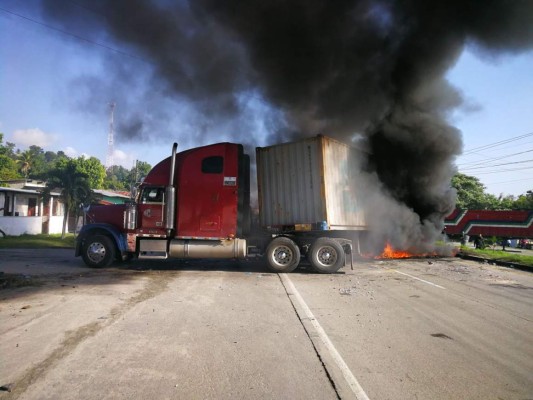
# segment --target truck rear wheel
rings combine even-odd
[[[299,265],[300,259],[300,249],[294,241],[286,237],[278,237],[273,239],[267,247],[266,254],[269,269],[278,273],[292,272]]]
[[[312,243],[308,253],[308,258],[312,268],[317,272],[322,273],[333,273],[339,270],[345,264],[345,256],[343,247],[336,241],[330,238],[321,237],[317,239]]]
[[[94,267],[102,267],[110,265],[115,258],[116,250],[113,241],[108,237],[104,235],[91,235],[84,240],[82,251],[82,257],[87,266]]]

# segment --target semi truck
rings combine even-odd
[[[171,155],[154,166],[139,186],[134,201],[120,205],[93,205],[86,211],[85,222],[78,235],[75,254],[82,257],[87,266],[102,267],[118,261],[136,257],[140,259],[245,259],[251,256],[264,256],[268,267],[275,272],[291,272],[304,260],[318,273],[334,273],[349,262],[353,265],[354,244],[357,247],[357,234],[366,231],[365,213],[357,195],[359,189],[357,175],[362,159],[360,150],[326,136],[320,135],[297,141],[256,148],[257,206],[252,208],[250,183],[251,169],[250,159],[242,144],[223,142],[190,149],[177,153],[177,142],[172,147]]]

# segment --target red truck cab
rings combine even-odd
[[[239,159],[244,156],[242,146],[230,143],[220,143],[187,151],[177,154],[174,180],[173,184],[176,190],[175,229],[174,237],[184,239],[199,238],[220,239],[237,237],[239,204]],[[138,206],[138,233],[142,235],[151,234],[160,234],[164,229],[164,220],[165,188],[169,181],[171,159],[169,157],[155,166],[146,177],[140,187],[137,200]]]

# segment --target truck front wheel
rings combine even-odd
[[[102,267],[110,265],[115,258],[115,248],[114,244],[110,238],[104,235],[94,235],[87,237],[84,241],[82,251],[82,257],[86,265],[93,267]]]
[[[271,241],[267,248],[266,253],[269,269],[274,272],[281,273],[290,272],[297,268],[300,261],[300,250],[294,241],[286,237],[277,237]]]
[[[322,273],[333,273],[339,270],[344,264],[345,260],[345,256],[343,248],[338,242],[330,238],[323,237],[317,239],[312,243],[308,253],[308,258],[312,268],[317,272]]]

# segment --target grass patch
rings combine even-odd
[[[18,236],[12,236],[0,237],[0,248],[75,248],[75,238],[74,234],[67,234],[64,239],[61,238],[61,234],[43,234],[33,235],[26,234]]]
[[[488,248],[482,250],[478,249],[473,249],[465,246],[461,246],[461,251],[462,253],[480,257],[496,261],[502,261],[524,265],[528,266],[533,267],[533,256],[525,255],[518,253],[513,253],[505,251],[499,250],[495,250]]]

